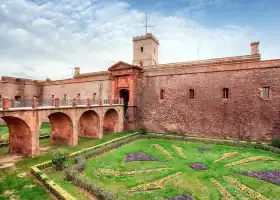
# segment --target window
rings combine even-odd
[[[54,98],[54,95],[52,95],[52,98]]]
[[[2,100],[2,95],[0,95],[0,100]]]
[[[224,88],[223,91],[223,97],[224,99],[228,99],[229,97],[229,89],[228,88]]]
[[[64,101],[68,100],[67,99],[67,94],[64,94]]]
[[[265,99],[269,99],[270,93],[269,89],[271,88],[268,87],[263,87],[262,92],[262,98]]]
[[[189,90],[190,99],[194,99],[194,90],[192,89]]]
[[[154,53],[156,56],[156,49],[154,47]]]
[[[94,93],[93,96],[93,101],[97,100],[96,99],[96,93]]]
[[[21,99],[21,96],[15,96],[15,100],[18,101],[22,100]]]
[[[162,89],[160,92],[160,99],[165,99],[165,90]]]
[[[80,97],[80,92],[77,96],[78,100]]]
[[[143,47],[141,47],[141,52],[143,52]]]

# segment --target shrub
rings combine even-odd
[[[143,127],[139,128],[139,133],[142,135],[146,135],[148,133],[148,129],[146,127]]]
[[[86,161],[85,157],[76,157],[74,160],[75,166],[74,166],[76,170],[80,171],[79,172],[83,171],[86,167]]]
[[[96,199],[113,200],[119,199],[116,195],[107,190],[97,183],[85,177],[78,173],[77,172],[76,170],[72,169],[67,169],[66,171],[65,169],[66,176],[66,180],[70,181],[77,186],[78,186],[84,189],[90,193],[95,195],[98,198]]]
[[[52,163],[55,169],[58,170],[62,170],[67,167],[67,163],[66,163],[68,159],[69,155],[69,153],[65,151],[57,150],[59,151],[55,151],[52,156]]]
[[[272,143],[271,144],[273,147],[280,148],[280,137],[276,137],[272,139]]]

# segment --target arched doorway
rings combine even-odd
[[[104,132],[112,132],[114,133],[118,131],[119,116],[118,115],[117,111],[114,109],[111,109],[107,110],[104,116],[103,129]]]
[[[50,123],[51,128],[50,135],[50,139],[51,143],[60,143],[69,144],[72,139],[73,135],[73,126],[71,118],[66,114],[61,112],[55,112],[57,113],[53,113],[48,116]]]
[[[6,123],[8,127],[9,131],[9,139],[10,143],[9,148],[9,152],[12,154],[20,154],[26,156],[31,156],[32,154],[32,135],[31,130],[27,123],[21,119],[16,117],[6,116],[8,117],[2,117],[2,118]]]
[[[120,95],[120,98],[123,98],[124,102],[124,115],[126,115],[127,107],[128,109],[129,95],[129,90],[127,89],[123,89],[119,91]]]
[[[88,137],[99,138],[101,137],[100,132],[100,120],[98,114],[94,111],[90,110],[85,112],[81,115],[81,116],[79,120],[79,136],[84,136]]]

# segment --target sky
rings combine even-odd
[[[263,60],[280,58],[280,0],[274,0],[159,0],[53,0],[0,0],[0,76],[8,76],[44,80],[48,77],[54,80],[72,77],[74,67],[80,66],[82,73],[107,70],[113,64],[121,60],[129,63],[133,61],[132,37],[145,34],[144,24],[145,20],[145,13],[148,13],[148,24],[154,26],[147,30],[155,35],[159,41],[159,64],[167,63],[244,55],[250,54],[250,42],[260,41],[260,52]]]

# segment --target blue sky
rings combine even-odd
[[[146,11],[149,15],[149,23],[156,26],[149,30],[160,40],[159,55],[159,63],[180,62],[185,61],[229,56],[246,55],[250,53],[249,45],[251,41],[260,41],[260,51],[263,59],[271,59],[280,58],[280,0],[180,0],[176,1],[168,0],[157,1],[153,0],[131,0],[124,1],[114,0],[12,0],[0,0],[0,75],[15,76],[37,79],[44,79],[48,76],[53,79],[69,78],[72,72],[71,68],[80,65],[82,73],[95,71],[106,70],[115,62],[121,60],[132,63],[132,37],[144,34],[143,24]]]

